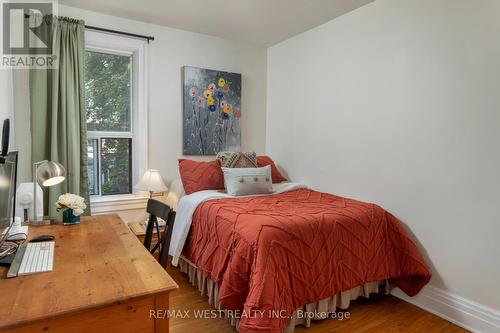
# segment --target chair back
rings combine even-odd
[[[159,261],[162,266],[166,268],[168,261],[168,254],[174,221],[175,221],[175,213],[169,206],[162,202],[153,199],[149,199],[147,205],[147,213],[150,214],[146,230],[146,233],[144,241],[144,246],[153,253],[159,248],[160,250]],[[158,232],[159,238],[157,244],[151,249],[152,236],[155,228]],[[160,235],[157,218],[160,218],[166,222],[165,229],[162,236],[161,233]]]

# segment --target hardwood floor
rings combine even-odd
[[[369,299],[361,298],[351,303],[349,319],[339,320],[330,319],[314,322],[310,328],[306,328],[299,326],[294,331],[298,333],[318,333],[322,332],[349,333],[357,332],[364,333],[393,333],[397,332],[414,333],[463,333],[467,331],[451,323],[392,296],[380,295],[372,295]],[[210,310],[214,308],[208,304],[207,298],[200,295],[197,289],[191,286],[188,281],[186,275],[171,267],[167,270],[181,288],[176,291],[170,293],[170,310],[190,310],[191,314],[197,310]],[[177,333],[190,333],[199,332],[214,333],[237,332],[224,318],[210,319],[196,319],[191,315],[190,318],[170,318],[170,332]]]

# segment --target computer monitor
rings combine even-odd
[[[2,132],[2,140],[0,150],[0,246],[4,241],[5,236],[1,235],[6,228],[10,229],[11,225],[15,218],[16,186],[17,180],[17,174],[18,152],[7,152],[9,140],[9,130],[10,124],[8,119],[4,121]]]
[[[15,216],[16,189],[17,175],[17,170],[18,152],[10,152],[4,158],[4,162],[0,164],[0,246],[4,240],[2,234],[5,228],[9,228],[14,220]]]

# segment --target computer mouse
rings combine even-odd
[[[52,241],[56,238],[54,236],[50,235],[39,235],[41,236],[37,236],[31,239],[30,242],[41,242]]]

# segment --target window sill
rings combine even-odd
[[[120,212],[128,210],[145,209],[149,198],[145,196],[136,195],[132,194],[126,194],[122,195],[115,195],[96,197],[91,197],[90,202],[91,210],[92,214],[111,213],[116,212]]]

